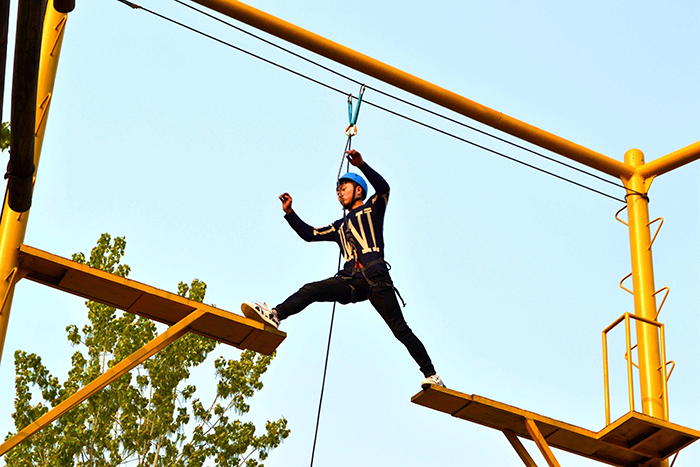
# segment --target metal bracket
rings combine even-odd
[[[624,206],[624,207],[617,211],[617,212],[615,215],[616,220],[629,227],[629,224],[618,217],[620,213],[626,209],[627,209],[627,205]]]
[[[651,226],[654,223],[658,221],[659,225],[648,247],[649,251],[651,248],[662,226],[664,221],[662,217],[659,217],[653,220],[648,223],[647,222],[647,227]]]
[[[40,129],[45,119],[52,96],[50,91],[44,98],[39,106],[40,111],[41,109],[41,114],[35,129],[35,137],[39,134]]]
[[[621,280],[619,286],[624,290],[628,292],[633,295],[634,295],[634,292],[628,289],[622,285],[624,282],[626,280],[634,274],[631,272]]]
[[[669,287],[663,287],[651,295],[655,296],[662,291],[666,291],[661,303],[658,308],[654,319],[656,321],[665,302],[670,292],[670,291]]]
[[[57,32],[55,41],[54,42],[51,51],[49,55],[53,56],[59,41],[64,32],[67,20],[67,16],[64,14],[61,18],[59,22],[54,29]]]

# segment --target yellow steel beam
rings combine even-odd
[[[37,91],[37,106],[34,157],[35,170],[34,177],[35,182],[43,140],[62,42],[67,15],[57,12],[53,7],[53,2],[48,2],[44,23]],[[29,211],[21,214],[14,211],[8,206],[6,195],[0,222],[0,296],[4,297],[3,305],[0,311],[0,361],[1,361],[9,319],[14,290],[14,283],[9,279],[18,264],[18,249],[24,238],[26,230]]]
[[[0,457],[15,447],[84,401],[164,348],[190,331],[190,327],[200,318],[207,314],[202,310],[196,310],[184,318],[147,344],[82,388],[34,422],[23,429],[0,446]]]
[[[626,185],[630,189],[627,198],[634,297],[635,314],[650,321],[656,321],[656,307],[654,278],[649,221],[648,198],[632,191],[645,193],[648,187],[648,181],[637,172],[629,180]],[[662,420],[668,420],[664,402],[664,376],[661,355],[659,331],[656,326],[638,321],[636,325],[640,379],[640,388],[643,413]],[[635,148],[625,152],[625,161],[636,168],[644,167],[644,154]]]
[[[699,141],[660,158],[654,160],[639,167],[638,172],[643,178],[651,178],[668,172],[674,169],[694,161],[700,158],[700,141]]]
[[[503,433],[506,437],[514,449],[525,465],[527,467],[538,467],[534,461],[515,433],[508,430],[504,430]]]
[[[560,467],[560,466],[547,442],[535,423],[533,419],[525,418],[525,425],[527,430],[538,447],[540,451],[550,467]]]
[[[623,162],[616,160],[484,106],[459,95],[353,50],[285,21],[235,0],[192,0],[197,3],[318,54],[465,116],[509,134],[616,177],[630,176],[634,170]]]

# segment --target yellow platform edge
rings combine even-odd
[[[700,438],[700,431],[694,430],[646,415],[635,412],[628,413],[598,432],[593,431],[475,395],[469,395],[450,389],[432,386],[412,396],[411,402],[449,415],[532,440],[525,423],[526,419],[533,420],[549,445],[568,452],[619,467],[634,467],[648,463],[660,461],[669,457]]]
[[[208,305],[190,300],[175,294],[129,279],[120,277],[26,245],[21,245],[19,251],[19,268],[21,277],[91,300],[111,306],[171,326],[197,309],[204,311],[206,315],[192,326],[192,332],[241,349],[250,349],[269,356],[277,348],[286,337],[286,333],[240,315]]]

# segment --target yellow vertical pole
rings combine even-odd
[[[627,197],[634,296],[635,314],[649,320],[655,320],[656,310],[655,292],[649,222],[648,197],[629,191]],[[659,336],[657,327],[637,321],[636,323],[642,409],[643,413],[661,419],[667,420],[662,396],[664,388]],[[647,193],[650,181],[636,171],[627,181],[627,187],[639,193]],[[625,153],[625,161],[636,169],[644,165],[644,155],[640,150],[632,149]],[[668,462],[664,461],[657,466],[667,466]]]
[[[56,11],[53,6],[53,2],[48,2],[43,28],[39,74],[37,89],[37,102],[34,165],[38,168],[39,160],[60,52],[67,15]],[[0,361],[1,361],[9,319],[14,290],[15,274],[18,263],[18,248],[24,239],[29,211],[21,214],[14,211],[7,205],[7,196],[6,194],[0,222],[0,297],[4,297],[0,311]]]

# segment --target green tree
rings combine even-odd
[[[0,126],[0,151],[6,150],[10,145],[10,126],[9,122],[3,122]]]
[[[229,417],[232,411],[240,416],[250,410],[246,400],[263,387],[260,377],[267,369],[273,357],[245,350],[236,361],[219,358],[215,361],[216,395],[211,403],[205,405],[196,396],[196,386],[187,383],[191,369],[201,364],[216,347],[216,341],[193,334],[187,334],[126,375],[119,379],[7,454],[5,459],[7,467],[52,466],[116,466],[122,464],[144,466],[200,466],[205,465],[260,467],[260,462],[289,435],[286,418],[266,423],[265,432],[257,437],[254,424]],[[80,330],[75,324],[66,328],[71,345],[81,348],[72,355],[72,367],[63,383],[49,373],[40,356],[22,351],[15,352],[16,392],[14,422],[19,431],[108,369],[155,337],[158,332],[153,322],[99,303],[87,301],[89,323]],[[83,253],[73,254],[73,260],[124,277],[131,271],[128,265],[120,264],[126,245],[125,238],[103,234],[87,260]],[[179,295],[202,302],[207,284],[195,278],[189,285],[181,282],[178,286]],[[40,394],[43,401],[32,403],[33,394]]]

